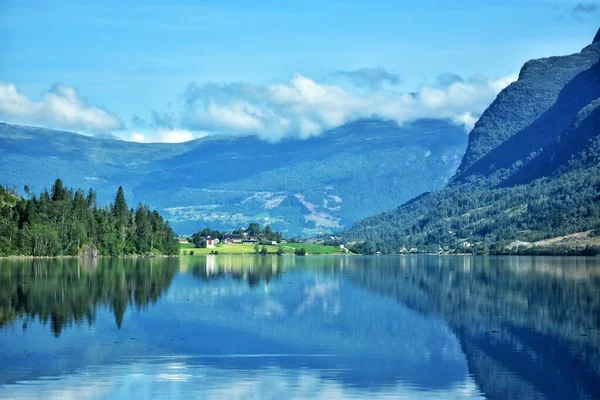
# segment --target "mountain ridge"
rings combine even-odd
[[[475,174],[489,167],[496,159],[489,155],[491,151],[501,151],[500,147],[512,137],[519,134],[525,136],[538,133],[535,138],[542,141],[541,146],[547,144],[556,137],[543,135],[545,126],[531,126],[534,122],[539,125],[546,123],[559,123],[561,127],[553,127],[554,131],[559,131],[570,123],[570,118],[561,115],[549,121],[539,119],[545,114],[547,119],[560,113],[567,113],[572,117],[572,113],[599,96],[598,67],[591,70],[600,60],[600,44],[592,43],[580,52],[565,56],[558,56],[526,61],[519,74],[519,79],[500,92],[496,98],[476,123],[470,134],[466,153],[452,182],[464,181],[465,177]],[[579,99],[571,93],[562,92],[570,89],[569,84],[582,92],[584,88],[573,80],[588,81],[590,77],[597,77],[585,99]],[[562,103],[558,102],[560,94],[569,97],[569,101]],[[531,150],[534,144],[529,145],[520,151]],[[579,107],[572,105],[571,101],[579,101]],[[519,102],[519,108],[513,107],[515,102]],[[556,111],[557,104],[564,106]],[[546,79],[538,79],[542,75]],[[486,160],[486,156],[493,159]]]
[[[600,42],[596,41],[576,54],[528,61],[522,69],[518,80],[503,90],[482,115],[470,134],[467,150],[455,175],[445,188],[423,195],[392,210],[360,221],[343,234],[347,241],[358,241],[365,252],[395,252],[415,246],[435,253],[441,248],[462,252],[467,251],[505,253],[519,248],[510,243],[524,243],[527,251],[584,251],[582,243],[600,248],[600,240],[595,239],[600,232]],[[544,241],[551,238],[567,237],[575,232],[586,236],[577,249],[569,245],[553,250],[535,248],[532,243],[557,243],[563,241]]]
[[[278,142],[267,142],[252,136],[238,137],[206,137],[180,144],[136,143],[97,138],[39,128],[0,124],[0,183],[22,187],[26,184],[34,191],[44,190],[59,176],[68,186],[93,187],[98,193],[99,202],[106,204],[111,201],[115,188],[122,185],[133,204],[142,201],[161,211],[179,233],[191,233],[208,225],[216,229],[235,229],[253,222],[269,223],[286,234],[307,236],[339,230],[359,219],[384,210],[423,192],[440,187],[448,181],[454,172],[466,145],[466,135],[462,127],[444,120],[420,120],[400,126],[391,121],[373,120],[360,120],[329,131],[317,137],[306,139],[285,139]]]

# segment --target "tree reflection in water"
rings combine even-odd
[[[375,257],[372,266],[368,266],[371,261],[347,269],[346,273],[355,284],[394,298],[414,310],[443,318],[457,335],[466,354],[470,371],[488,398],[541,398],[556,399],[600,397],[600,260],[596,258],[554,257],[424,257]]]
[[[23,319],[23,329],[27,328],[28,320],[37,318],[44,324],[50,323],[54,335],[58,337],[66,326],[86,323],[91,325],[95,322],[96,311],[99,306],[108,307],[114,314],[116,324],[120,329],[127,307],[133,305],[140,310],[157,301],[169,286],[178,267],[178,261],[174,259],[127,259],[109,258],[98,260],[66,259],[32,259],[13,261],[3,264],[0,273],[0,327],[10,324],[19,318]]]
[[[104,306],[112,311],[117,326],[121,326],[126,309],[133,306],[142,311],[155,302],[167,291],[177,272],[190,275],[197,279],[179,281],[179,288],[230,284],[225,279],[247,282],[251,290],[242,293],[260,293],[256,289],[269,285],[277,300],[292,308],[304,299],[305,291],[289,283],[309,276],[332,277],[354,289],[345,292],[350,300],[344,303],[344,320],[322,332],[322,339],[331,333],[335,344],[350,340],[347,348],[356,351],[358,340],[368,344],[374,332],[384,333],[390,324],[402,331],[403,320],[390,320],[393,306],[386,315],[365,310],[355,299],[374,300],[365,295],[370,292],[382,294],[425,316],[433,316],[435,321],[421,318],[424,322],[447,324],[458,340],[467,360],[468,370],[485,396],[491,399],[524,398],[568,399],[573,398],[600,398],[600,260],[596,258],[542,257],[449,257],[423,256],[385,257],[270,257],[248,256],[182,257],[178,259],[103,259],[88,263],[72,259],[50,260],[24,260],[3,262],[0,274],[0,326],[13,326],[22,320],[24,329],[34,318],[50,326],[57,338],[68,325],[94,324],[97,309]],[[186,323],[210,321],[212,311],[222,314],[221,322],[235,332],[261,332],[254,340],[277,339],[277,343],[296,338],[297,330],[323,327],[323,312],[302,319],[302,327],[296,325],[296,315],[265,322],[235,306],[240,299],[236,297],[223,302],[182,307],[181,312],[192,316]],[[184,341],[179,350],[195,353],[203,342]],[[261,296],[248,295],[244,300],[261,305]],[[382,363],[372,373],[382,375]],[[390,363],[390,371],[398,372],[396,364]],[[281,280],[282,275],[292,272],[289,279]],[[388,349],[402,343],[387,343]],[[260,331],[263,322],[268,325],[268,329]],[[397,374],[390,374],[392,382],[397,379]],[[169,318],[160,316],[161,325]]]

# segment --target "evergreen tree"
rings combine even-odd
[[[135,213],[128,210],[122,187],[119,189],[115,198],[115,204],[105,208],[98,208],[95,191],[89,190],[86,196],[82,190],[68,190],[58,178],[51,188],[51,194],[44,190],[38,198],[33,194],[26,199],[20,199],[0,186],[0,256],[17,255],[49,256],[68,255],[76,255],[85,245],[90,244],[96,247],[103,256],[120,256],[133,253],[144,254],[151,251],[166,254],[177,254],[179,250],[175,234],[158,212],[149,210],[147,206],[140,205]]]
[[[68,191],[65,189],[63,184],[61,180],[57,178],[55,182],[52,186],[51,191],[51,200],[54,201],[61,201],[66,199]]]
[[[127,204],[125,198],[124,190],[120,185],[115,198],[113,209],[113,215],[115,216],[117,224],[121,226],[126,226],[129,213]]]
[[[136,246],[138,254],[145,254],[151,251],[152,228],[148,214],[149,210],[148,210],[141,204],[139,204],[135,214],[136,238]]]

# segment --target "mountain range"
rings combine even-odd
[[[99,205],[106,205],[113,201],[117,186],[123,186],[129,205],[143,202],[160,211],[179,234],[190,234],[206,226],[216,229],[233,229],[247,226],[249,222],[268,223],[288,236],[313,236],[346,229],[362,218],[387,210],[420,194],[443,187],[456,171],[467,144],[467,136],[463,128],[445,120],[420,120],[400,126],[393,122],[377,120],[360,120],[307,139],[286,139],[273,143],[253,137],[225,137],[211,136],[180,144],[138,143],[114,140],[109,137],[91,137],[68,132],[0,123],[0,184],[21,189],[27,184],[34,194],[48,187],[59,177],[67,186],[87,188],[97,190]]]
[[[366,252],[396,252],[408,246],[418,246],[432,250],[443,248],[477,249],[483,252],[536,251],[552,248],[558,251],[600,245],[600,157],[600,30],[591,44],[576,54],[528,61],[521,69],[518,80],[502,91],[477,122],[470,133],[466,152],[455,175],[445,188],[419,196],[395,209],[358,222],[345,234],[346,240],[359,242]]]

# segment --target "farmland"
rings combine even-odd
[[[194,256],[210,254],[215,251],[221,254],[255,254],[255,244],[219,244],[214,248],[195,248],[193,243],[180,244],[180,255],[190,255],[190,251],[194,251]],[[286,254],[294,254],[295,250],[303,248],[307,251],[307,254],[324,255],[337,254],[341,254],[339,248],[333,246],[317,245],[301,243],[284,243],[279,246],[268,245],[266,246],[268,253],[273,254],[277,253],[279,247],[282,247]],[[262,245],[259,246],[262,250]]]

